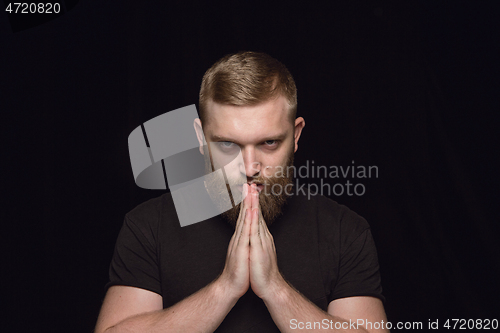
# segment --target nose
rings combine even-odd
[[[246,175],[248,181],[251,181],[255,177],[259,177],[261,170],[261,164],[256,154],[255,150],[251,147],[246,147],[242,149],[244,165],[242,165],[243,170],[239,170]]]

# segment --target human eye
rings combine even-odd
[[[279,141],[277,140],[268,140],[263,143],[263,144],[266,148],[270,149],[274,149],[278,147],[279,143]]]
[[[235,150],[237,146],[235,143],[226,141],[221,141],[216,143],[218,148],[223,152],[227,152],[227,153],[231,152]]]
[[[222,142],[217,143],[220,144],[218,145],[225,148],[229,148],[233,146],[234,144],[235,143],[224,141]]]

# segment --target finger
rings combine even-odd
[[[266,222],[263,217],[261,210],[259,206],[259,219],[260,233],[262,240],[263,246],[270,247],[274,252],[275,250],[275,246],[273,237],[268,227]]]
[[[272,235],[267,226],[265,222],[261,223],[264,235],[264,237],[262,237],[266,240],[266,244],[268,244],[274,251],[275,247],[274,240]]]
[[[242,193],[243,199],[243,205],[245,205],[245,207],[249,207],[250,201],[250,199],[248,197],[250,190],[250,185],[249,187],[248,183],[244,183],[243,186],[243,195]]]
[[[238,238],[238,242],[236,246],[244,248],[249,245],[249,239],[251,223],[252,214],[251,213],[251,209],[246,209],[244,219],[242,232]]]
[[[250,245],[254,247],[260,247],[262,246],[262,242],[258,233],[259,228],[258,217],[258,212],[257,208],[252,208],[251,212],[252,218],[251,222],[250,241]]]
[[[255,184],[252,184],[252,189],[251,187],[252,192],[251,196],[252,202],[252,208],[258,208],[259,206],[259,193]]]
[[[261,235],[266,236],[268,233],[267,223],[265,221],[263,217],[262,211],[260,205],[259,207],[259,222]]]
[[[246,215],[249,208],[247,207],[251,206],[251,197],[249,194],[249,186],[246,182],[243,186],[244,199],[241,206],[238,218],[236,224],[235,231],[231,239],[229,246],[231,249],[231,253],[233,250],[233,248],[237,246],[243,232]]]
[[[244,210],[244,208],[248,206],[248,200],[246,199],[248,195],[248,184],[244,183],[246,184],[243,184],[243,196],[244,198],[240,207],[240,210],[238,218],[238,223],[242,217]]]
[[[229,255],[233,252],[236,247],[242,231],[242,227],[244,223],[244,221],[242,222],[236,222],[238,223],[237,228],[233,234],[230,240],[228,247],[228,255]],[[246,213],[246,209],[242,214],[243,220],[244,218]]]
[[[241,206],[235,229],[235,235],[237,236],[241,234],[243,227],[245,216],[245,211],[249,205],[249,199],[245,198]],[[243,186],[243,191],[244,193],[248,193],[248,184],[245,183]]]
[[[256,225],[257,223],[257,234],[260,238],[262,236],[262,232],[261,228],[260,223],[262,219],[261,208],[259,198],[260,193],[257,189],[257,186],[253,184],[253,191],[252,204],[252,208],[256,208],[257,220]]]
[[[259,206],[259,223],[265,224],[265,221],[263,217],[262,211],[260,205]]]

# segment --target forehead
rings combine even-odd
[[[279,97],[253,106],[238,106],[221,104],[210,101],[207,104],[207,118],[208,122],[204,127],[205,134],[209,140],[219,139],[217,137],[227,138],[244,143],[255,143],[265,138],[282,135],[294,129],[290,119],[288,101],[282,96]]]

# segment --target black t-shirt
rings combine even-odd
[[[376,249],[367,221],[344,206],[322,196],[307,197],[303,196],[292,196],[288,201],[283,214],[269,228],[275,242],[279,268],[286,280],[296,289],[320,308],[326,311],[329,303],[335,299],[354,296],[373,296],[383,300]],[[106,286],[123,285],[147,289],[163,296],[163,308],[170,307],[213,281],[221,272],[224,267],[228,244],[235,229],[219,216],[188,226],[180,227],[171,194],[167,193],[139,205],[127,214],[118,238],[109,271],[110,281]],[[263,301],[249,288],[248,292],[242,297],[228,314],[216,332],[279,332]]]

